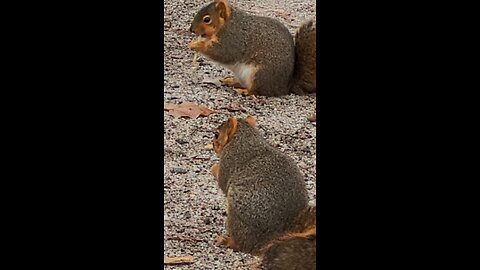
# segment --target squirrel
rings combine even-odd
[[[256,128],[256,120],[251,115],[244,119],[230,118],[219,127],[213,142],[213,150],[220,160],[212,166],[211,171],[226,198],[227,214],[226,226],[227,234],[217,237],[215,244],[255,255],[261,254],[261,248],[273,240],[288,232],[296,232],[315,224],[315,208],[308,205],[308,196],[304,179],[298,167],[291,158],[272,146],[264,139]]]
[[[312,226],[307,228],[301,232],[293,233],[288,233],[272,241],[261,249],[261,259],[259,263],[255,264],[252,270],[311,270],[316,269],[316,226]]]
[[[189,48],[201,54],[232,71],[237,79],[228,78],[222,82],[226,85],[233,86],[241,84],[241,88],[234,89],[238,94],[247,95],[274,96],[280,96],[292,93],[300,95],[305,94],[312,94],[316,92],[316,20],[313,19],[303,24],[298,30],[294,40],[288,29],[280,22],[272,18],[253,15],[247,13],[228,4],[226,0],[214,0],[213,2],[201,8],[195,16],[191,24],[190,29],[198,38],[189,43]]]

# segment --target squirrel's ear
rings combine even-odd
[[[214,0],[216,9],[220,16],[221,17],[225,19],[229,17],[231,12],[230,8],[226,0]]]
[[[228,130],[227,132],[229,140],[235,133],[236,133],[237,129],[238,120],[237,119],[232,117],[228,119]]]
[[[249,115],[245,120],[247,124],[254,128],[256,125],[256,121],[254,117]]]

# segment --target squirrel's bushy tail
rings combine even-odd
[[[302,232],[311,227],[316,226],[316,206],[314,205],[308,205],[298,216],[289,230],[291,232],[297,233],[298,232]]]
[[[308,207],[301,212],[288,232],[282,236],[266,244],[260,251],[261,259],[250,269],[255,270],[267,270],[310,269],[316,269],[316,206],[309,205]]]
[[[296,94],[308,94],[316,92],[316,19],[313,19],[303,24],[297,32],[295,38],[295,66],[293,78],[292,92]]]
[[[288,234],[273,241],[266,246],[262,255],[261,261],[254,265],[253,269],[258,270],[279,270],[300,269],[311,270],[316,269],[316,226],[309,228],[302,232]]]

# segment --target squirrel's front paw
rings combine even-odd
[[[205,50],[203,49],[207,46],[205,46],[205,42],[201,40],[193,40],[193,41],[189,43],[189,48],[195,51],[200,51]]]
[[[189,43],[189,48],[195,51],[200,52],[207,52],[208,49],[218,43],[218,38],[215,36],[212,36],[208,37],[200,37],[194,40]]]

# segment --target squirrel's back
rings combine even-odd
[[[232,42],[231,46],[234,46],[233,42],[243,47],[244,54],[242,57],[258,64],[273,63],[284,64],[285,61],[292,61],[294,58],[294,39],[286,27],[280,22],[272,18],[254,15],[232,7],[231,19],[227,21],[222,29],[218,32],[219,40],[224,36],[227,37],[227,40]]]
[[[286,27],[280,22],[272,18],[253,15],[232,7],[231,19],[227,21],[224,26],[218,33],[218,40],[226,42],[224,45],[233,48],[231,51],[235,51],[235,56],[229,59],[231,62],[222,63],[233,71],[232,64],[242,64],[251,65],[256,74],[251,82],[245,81],[241,82],[246,86],[251,86],[255,88],[256,93],[260,95],[277,96],[290,93],[289,82],[293,79],[295,51],[294,39]],[[242,80],[241,75],[235,72],[237,76]]]

